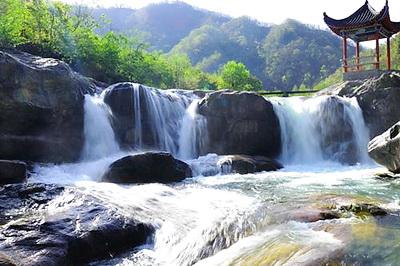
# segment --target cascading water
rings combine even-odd
[[[187,109],[182,122],[179,134],[179,151],[178,156],[183,159],[190,159],[197,158],[198,156],[207,144],[207,121],[203,116],[199,115],[197,111],[198,107],[199,99],[195,99],[190,105]]]
[[[127,151],[110,156],[119,151],[110,122],[110,113],[101,96],[85,96],[85,133],[86,141],[83,157],[85,162],[55,166],[36,166],[29,182],[73,184],[120,211],[124,215],[152,224],[157,228],[153,239],[143,246],[111,259],[97,262],[91,265],[218,265],[309,265],[319,264],[333,254],[347,255],[344,262],[363,255],[370,245],[390,253],[388,264],[398,258],[395,239],[386,246],[369,240],[365,245],[357,239],[358,226],[366,221],[359,222],[354,217],[306,223],[300,218],[315,217],[315,209],[323,205],[332,206],[332,200],[352,202],[361,195],[370,197],[399,208],[395,203],[399,195],[395,188],[384,185],[372,177],[376,170],[365,165],[345,166],[336,163],[326,168],[320,162],[329,160],[359,162],[367,161],[366,146],[368,135],[357,100],[337,97],[325,97],[272,99],[281,126],[283,147],[282,159],[286,167],[282,171],[244,175],[218,175],[217,163],[218,155],[209,155],[196,159],[207,140],[207,125],[205,119],[197,113],[198,97],[193,94],[179,91],[160,91],[132,84],[134,113],[132,117],[133,143],[136,150],[153,149],[168,151],[191,164],[196,177],[179,184],[165,185],[158,184],[123,186],[98,182],[109,164],[131,152]],[[343,248],[352,245],[355,240],[361,246],[350,251]],[[371,234],[383,234],[375,223]],[[354,237],[343,237],[339,232],[343,231]],[[394,230],[388,233],[389,237],[400,233]],[[297,163],[309,164],[303,167]]]
[[[369,138],[367,129],[364,122],[361,109],[359,107],[356,99],[350,99],[338,97],[326,96],[320,96],[311,98],[294,97],[286,98],[277,98],[273,99],[274,109],[279,119],[281,128],[282,148],[282,153],[281,158],[284,163],[295,164],[317,164],[324,161],[332,161],[348,163],[352,164],[357,163],[364,163],[368,162],[367,146]]]
[[[135,121],[133,121],[134,125],[134,141],[133,145],[136,150],[153,149],[170,152],[174,155],[187,159],[195,158],[198,154],[198,149],[202,144],[196,141],[202,142],[206,138],[200,135],[205,133],[205,121],[200,118],[196,113],[198,100],[194,94],[176,90],[159,90],[142,86],[138,84],[132,84],[134,112]]]
[[[103,158],[119,152],[119,146],[115,139],[115,136],[110,121],[111,112],[107,105],[103,102],[104,96],[104,92],[103,94],[91,96],[92,95],[85,95],[84,112],[84,128],[85,142],[82,157],[83,160],[94,160]]]

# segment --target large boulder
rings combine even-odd
[[[258,156],[234,155],[227,156],[223,156],[218,162],[220,169],[223,174],[228,174],[232,173],[245,174],[260,172],[267,171],[276,171],[284,167],[280,163],[275,160],[270,159],[266,157]]]
[[[198,111],[207,119],[208,137],[208,144],[202,154],[215,153],[223,155],[235,154],[254,155],[264,156],[274,158],[278,156],[281,150],[281,142],[280,127],[278,118],[274,111],[273,106],[269,101],[254,93],[243,92],[219,91],[209,94],[200,101]]]
[[[127,156],[112,163],[109,168],[103,176],[103,181],[117,183],[169,183],[178,182],[192,176],[192,172],[189,166],[185,163],[174,158],[171,154],[162,152],[149,152],[135,155]]]
[[[27,167],[26,163],[18,161],[14,161],[0,160],[0,185],[16,183],[20,183],[25,181],[27,177]]]
[[[348,97],[356,97],[358,101],[359,105],[363,112],[364,119],[370,131],[370,137],[372,138],[383,133],[388,128],[400,120],[400,73],[395,71],[383,73],[380,77],[363,80],[349,81],[333,86],[321,92],[321,94],[335,94]]]
[[[145,98],[140,96],[145,95],[145,87],[137,84],[137,89],[134,89],[136,85],[131,83],[119,83],[107,88],[105,92],[104,101],[111,109],[113,116],[113,126],[116,138],[122,148],[135,148],[133,145],[136,137],[134,127],[135,123],[139,123],[134,119],[140,117],[135,115],[135,111],[136,105],[140,105],[141,115],[146,116],[146,108],[142,108],[145,106]],[[145,138],[142,142],[152,144],[152,138],[151,134],[146,134]],[[145,122],[149,120],[145,118],[141,121]],[[135,96],[135,90],[138,91]],[[137,101],[135,101],[135,97],[137,97]],[[148,129],[147,125],[145,129]],[[153,132],[149,130],[148,132]]]
[[[52,185],[32,184],[20,184],[0,187],[0,262],[10,265],[85,265],[94,260],[111,258],[118,253],[125,252],[145,243],[154,232],[154,228],[150,225],[137,221],[133,218],[124,216],[117,208],[103,202],[99,199],[73,188],[65,188]]]
[[[400,173],[400,122],[399,122],[393,126],[388,130],[381,135],[380,135],[375,138],[369,143],[368,150],[370,157],[380,164],[388,168],[391,172],[396,173]]]
[[[104,101],[111,109],[113,116],[113,126],[116,138],[122,148],[129,149],[138,149],[155,150],[153,149],[167,150],[167,143],[175,143],[169,146],[177,146],[179,127],[179,122],[185,111],[187,102],[187,98],[180,94],[185,92],[179,91],[172,93],[144,86],[140,84],[126,82],[112,85],[105,92]]]
[[[96,88],[95,83],[91,80],[83,77],[76,73],[65,63],[54,59],[37,57],[26,53],[10,53],[0,51],[0,159],[21,160],[40,162],[62,162],[73,161],[79,158],[84,140],[83,131],[84,107],[84,93],[94,93]]]
[[[355,164],[361,160],[362,156],[361,152],[358,148],[357,138],[352,123],[350,115],[351,115],[346,109],[350,108],[350,103],[336,96],[331,96],[324,99],[314,117],[317,121],[316,126],[316,130],[320,136],[320,145],[323,153],[322,155],[325,159],[337,161],[346,164]]]

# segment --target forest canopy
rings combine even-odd
[[[45,57],[53,57],[66,61],[75,70],[85,75],[107,83],[130,81],[164,89],[171,88],[198,90],[232,89],[237,90],[283,90],[320,88],[340,79],[340,72],[335,71],[340,67],[341,49],[340,39],[330,32],[308,26],[294,20],[288,20],[279,25],[269,25],[260,23],[247,17],[232,18],[204,10],[200,10],[181,2],[154,4],[138,10],[118,8],[102,9],[90,9],[47,0],[1,0],[0,5],[0,49],[16,49]],[[399,69],[400,36],[396,36],[392,43],[393,68]],[[236,69],[245,68],[237,72],[243,75],[238,79],[246,82],[230,82],[226,74],[233,65],[232,60],[235,64]],[[382,45],[381,53],[383,57],[387,46]],[[354,49],[349,49],[351,57],[354,53]],[[177,18],[184,22],[177,24]],[[372,51],[364,50],[363,55]]]
[[[51,2],[43,0],[5,0],[0,3],[0,47],[4,49],[17,49],[45,57],[52,57],[63,60],[70,64],[73,69],[83,74],[103,82],[112,83],[123,81],[132,81],[164,89],[170,88],[191,89],[224,89],[225,83],[219,73],[211,74],[204,72],[199,68],[193,66],[187,55],[177,54],[169,55],[155,51],[149,51],[146,44],[138,36],[108,31],[103,34],[99,34],[100,23],[91,16],[90,10],[77,6],[72,6],[59,2]],[[248,89],[260,89],[260,82],[249,76],[248,70],[240,73],[246,75],[241,79],[249,81],[228,88],[237,90]]]

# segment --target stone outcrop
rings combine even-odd
[[[113,116],[113,126],[116,138],[118,141],[121,147],[128,148],[136,148],[131,145],[134,143],[135,135],[134,137],[135,113],[134,89],[132,83],[119,83],[108,88],[105,94],[104,101],[111,109]],[[143,142],[151,145],[152,139],[150,134],[148,134],[143,141]],[[144,95],[145,88],[139,84],[138,95]],[[139,97],[138,102],[141,106],[145,106],[144,97]],[[141,112],[141,116],[146,116],[146,108],[142,108]],[[148,119],[141,120],[145,123]]]
[[[178,135],[178,124],[180,118],[177,110],[181,109],[183,115],[185,110],[184,105],[184,101],[180,94],[192,94],[192,92],[176,90],[174,94],[170,93],[165,93],[161,90],[156,89],[133,83],[126,82],[112,85],[105,91],[104,101],[110,108],[113,114],[113,126],[116,138],[121,147],[128,149],[136,149],[140,148],[145,150],[166,149],[165,144],[165,140],[167,132],[156,132],[160,128],[166,129],[173,128]],[[177,141],[178,137],[177,135],[172,137],[172,141]]]
[[[244,92],[219,91],[209,94],[200,101],[198,111],[207,119],[208,135],[208,144],[203,154],[212,153],[216,153],[221,155],[238,154],[264,156],[274,158],[279,155],[281,148],[281,141],[279,121],[275,113],[271,103],[262,97],[254,93]]]
[[[400,73],[393,71],[384,73],[379,77],[365,80],[351,81],[344,82],[338,85],[335,85],[319,93],[322,94],[334,94],[349,97],[356,97],[363,112],[364,119],[370,131],[371,138],[381,134],[388,128],[400,120]]]
[[[108,170],[103,176],[103,181],[117,183],[164,183],[164,184],[182,181],[184,179],[192,176],[192,172],[189,166],[185,163],[174,158],[171,154],[162,152],[148,152],[140,154],[125,157],[116,161],[110,165]]]
[[[26,53],[10,53],[0,51],[0,159],[33,161],[38,162],[65,162],[78,160],[83,144],[83,124],[84,114],[83,105],[85,93],[93,93],[96,89],[95,82],[72,71],[66,63],[55,59],[37,57]]]
[[[394,173],[400,173],[400,121],[388,130],[375,138],[369,143],[368,150],[369,155],[373,159],[378,163],[388,168],[388,170]]]
[[[349,114],[346,110],[346,105],[349,105],[349,103],[340,99],[338,96],[331,96],[326,98],[323,104],[318,111],[315,118],[317,121],[316,126],[317,132],[322,135],[320,145],[323,152],[323,157],[328,160],[333,160],[344,164],[348,164],[352,165],[360,161],[361,155],[357,146],[357,142]]]
[[[112,207],[108,204],[104,204],[101,200],[72,188],[65,188],[52,185],[32,184],[19,184],[0,187],[0,265],[3,261],[7,265],[83,265],[95,260],[111,258],[118,253],[125,252],[145,243],[154,232],[154,228],[150,225],[139,222],[130,217],[126,217],[119,212],[117,208]]]
[[[16,183],[20,183],[25,181],[27,177],[27,167],[26,163],[17,161],[14,161],[0,160],[0,185]]]
[[[223,156],[218,162],[219,167],[221,168],[221,172],[224,174],[236,173],[241,174],[246,174],[267,171],[275,171],[284,167],[278,162],[269,158],[260,156],[233,155],[228,156]]]

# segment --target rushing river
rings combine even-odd
[[[198,158],[199,148],[206,141],[205,131],[206,123],[196,112],[198,97],[175,92],[161,92],[149,91],[147,97],[153,109],[154,131],[159,133],[159,149],[168,151],[190,164],[196,176],[174,185],[149,184],[145,185],[119,185],[99,182],[103,173],[112,162],[124,156],[141,150],[141,125],[135,125],[137,150],[128,152],[119,150],[109,119],[111,115],[102,100],[104,96],[86,96],[85,113],[85,127],[86,143],[81,163],[52,166],[36,166],[29,181],[71,185],[99,198],[111,206],[115,206],[124,214],[155,225],[157,229],[153,240],[141,247],[111,260],[97,262],[92,265],[321,265],[396,265],[400,260],[400,218],[395,214],[400,213],[400,181],[377,180],[375,174],[383,170],[368,160],[366,152],[368,134],[357,102],[351,99],[337,99],[345,106],[341,110],[327,98],[321,97],[309,99],[294,98],[288,99],[273,99],[282,130],[283,148],[282,158],[285,168],[279,171],[244,175],[235,174],[221,175],[217,164],[218,156],[211,154]],[[359,215],[348,213],[344,218],[322,220],[313,218],[322,211],[358,203],[371,204],[390,210],[392,214],[378,219],[365,214]],[[325,107],[331,115],[335,109],[353,130],[340,145],[325,145],[325,140],[333,137],[330,130],[343,121],[321,115]],[[359,158],[354,166],[343,166],[339,159],[350,150]],[[181,100],[178,105],[171,106],[159,98],[159,92]],[[165,117],[175,117],[173,126]],[[167,113],[159,108],[167,106]]]

